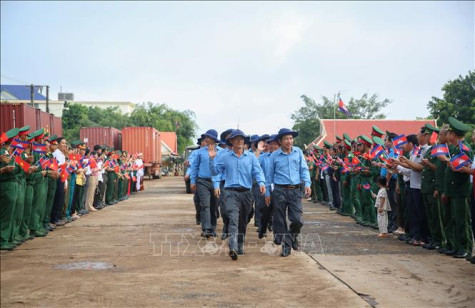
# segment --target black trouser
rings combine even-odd
[[[333,178],[334,177],[330,177],[330,180],[333,198],[333,207],[338,208],[342,207],[341,206],[340,191],[339,183],[338,179],[336,182]]]
[[[474,193],[471,193],[470,202],[470,208],[471,220],[472,232],[472,236],[475,236],[475,202]],[[474,180],[475,182],[475,177]]]
[[[105,191],[105,185],[103,181],[98,181],[98,183],[94,197],[94,204],[93,202],[94,207],[96,207],[102,205],[102,202]]]
[[[320,178],[319,182],[318,182],[322,190],[323,196],[323,198],[325,202],[329,202],[329,198],[325,178],[321,179]]]
[[[409,205],[410,217],[410,227],[412,238],[418,241],[427,241],[428,235],[427,220],[424,206],[423,206],[421,193],[420,189],[410,188],[411,196],[411,201]]]
[[[200,204],[200,218],[203,231],[215,231],[217,222],[217,213],[218,201],[214,194],[213,182],[209,179],[198,178],[196,182],[196,188],[199,196]]]
[[[248,221],[249,212],[252,206],[252,201],[253,199],[251,190],[241,191],[235,191],[230,189],[226,189],[224,200],[225,208],[225,212],[222,217],[226,216],[228,220],[229,238],[229,247],[230,251],[236,251],[240,248],[242,248],[244,243]]]
[[[269,205],[270,206],[265,205],[265,201],[264,200],[264,205],[262,208],[260,223],[259,229],[259,233],[264,234],[265,234],[269,224],[272,224],[272,220],[273,210],[274,206],[272,201]]]
[[[293,243],[299,234],[303,224],[302,213],[303,215],[302,204],[302,189],[292,189],[276,186],[275,187],[271,194],[274,205],[273,216],[273,222],[274,242],[278,244],[282,243],[282,246],[291,247]],[[290,222],[290,226],[287,226],[287,216]]]
[[[53,207],[52,209],[50,222],[52,223],[56,223],[57,221],[61,219],[62,211],[64,204],[64,182],[61,181],[61,178],[57,178],[57,188],[55,193]]]
[[[388,212],[388,231],[391,232],[395,231],[398,227],[398,206],[396,200],[396,189],[397,179],[395,179],[391,177],[389,181],[388,190],[388,199],[391,207],[391,211]]]

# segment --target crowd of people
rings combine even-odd
[[[68,144],[66,138],[48,134],[43,128],[30,132],[30,126],[20,127],[2,133],[0,139],[1,145],[0,158],[0,250],[12,250],[26,241],[39,237],[45,237],[50,232],[89,213],[97,211],[127,199],[132,195],[143,189],[144,166],[141,153],[131,155],[125,151],[116,150],[108,145],[95,145],[92,150],[79,140],[73,141]]]
[[[188,167],[185,178],[190,180],[196,213],[196,224],[201,226],[201,237],[216,237],[217,218],[222,217],[223,222],[222,240],[229,238],[229,255],[234,260],[243,254],[247,226],[253,217],[259,238],[267,237],[267,232],[273,232],[273,240],[276,245],[282,245],[281,256],[286,257],[300,248],[298,237],[303,225],[301,199],[305,196],[311,201],[325,205],[343,215],[350,216],[359,224],[377,229],[381,238],[388,237],[390,233],[397,235],[399,240],[457,258],[465,258],[474,264],[472,253],[474,225],[473,221],[475,188],[473,181],[475,166],[472,149],[464,137],[471,127],[450,117],[448,123],[439,128],[427,124],[418,131],[406,136],[395,132],[384,132],[374,125],[368,136],[362,135],[352,139],[346,132],[343,137],[337,136],[335,144],[325,141],[323,148],[313,145],[303,151],[293,145],[293,139],[299,133],[288,129],[282,129],[275,135],[247,136],[240,130],[227,129],[218,137],[216,130],[210,129],[198,139],[198,149],[193,151],[185,163]]]
[[[351,140],[348,134],[337,136],[334,145],[325,140],[323,148],[314,145],[306,154],[311,173],[313,193],[309,201],[326,205],[340,214],[350,216],[359,224],[380,230],[378,237],[388,237],[390,232],[397,235],[399,240],[456,258],[465,259],[475,264],[475,259],[472,255],[474,229],[475,189],[473,178],[475,167],[472,148],[464,137],[471,128],[454,118],[449,118],[448,123],[437,129],[428,123],[418,131],[406,136],[391,132],[384,132],[374,125],[370,137],[363,135]],[[475,145],[475,129],[471,141]]]

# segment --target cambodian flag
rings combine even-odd
[[[441,155],[448,156],[449,154],[449,150],[446,144],[442,144],[432,147],[431,153],[431,156],[437,156]]]
[[[421,149],[417,146],[414,146],[412,153],[412,155],[417,155],[418,157],[421,153]]]
[[[396,148],[399,149],[403,146],[403,145],[408,143],[406,136],[403,134],[402,134],[393,139],[393,143]]]
[[[348,110],[341,99],[340,97],[338,104],[339,111],[343,113],[348,116],[350,116],[350,114]]]
[[[384,148],[381,145],[377,144],[376,144],[371,151],[370,154],[371,159],[374,159],[378,157],[384,152]]]
[[[472,162],[471,161],[470,159],[465,153],[461,153],[457,155],[452,157],[450,161],[452,166],[456,169],[454,170],[458,170],[467,164]]]
[[[13,147],[17,149],[24,150],[28,147],[29,143],[28,141],[23,141],[19,139],[14,139],[11,144],[11,147]]]
[[[46,151],[46,144],[34,143],[32,145],[32,149],[34,153],[44,154]]]
[[[469,152],[470,150],[463,142],[459,141],[459,145],[460,151],[464,151]]]
[[[363,184],[363,188],[366,190],[370,190],[371,186],[369,183],[365,183],[367,184]]]

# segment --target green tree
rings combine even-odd
[[[427,106],[432,117],[438,119],[437,124],[441,125],[448,122],[448,117],[452,116],[467,124],[474,125],[475,123],[475,71],[469,71],[468,75],[463,77],[460,75],[457,79],[447,82],[442,88],[442,92],[444,90],[443,99],[432,97],[431,101],[428,102]]]
[[[323,95],[321,103],[317,102],[305,95],[300,96],[304,102],[304,106],[300,108],[290,116],[294,122],[293,129],[299,131],[299,136],[295,139],[295,144],[300,147],[304,147],[307,144],[311,143],[320,133],[320,123],[319,119],[345,119],[349,117],[339,111],[336,102]],[[385,119],[385,114],[381,111],[392,102],[388,99],[380,100],[377,94],[369,95],[365,93],[358,99],[351,97],[349,101],[345,103],[352,119]]]

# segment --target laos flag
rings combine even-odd
[[[442,144],[432,147],[431,154],[431,156],[438,156],[440,155],[449,156],[449,150],[446,144]]]
[[[408,143],[407,139],[405,135],[400,135],[393,139],[393,143],[396,148],[399,149],[403,146],[403,145]]]
[[[471,161],[469,157],[464,153],[461,153],[457,155],[452,157],[450,161],[455,170],[458,170],[464,166],[470,163],[471,163]]]
[[[338,104],[339,111],[343,113],[347,116],[350,116],[350,114],[348,110],[341,99],[340,97]]]

